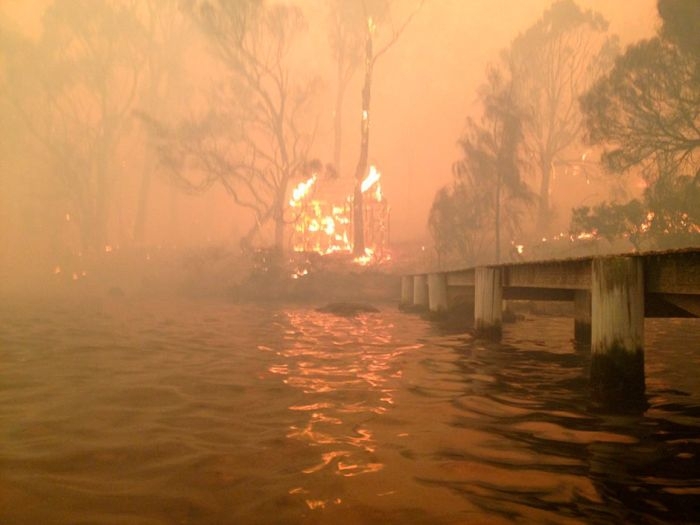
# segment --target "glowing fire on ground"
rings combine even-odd
[[[293,189],[289,203],[289,209],[294,226],[292,240],[292,250],[299,252],[314,252],[324,255],[335,253],[353,253],[352,228],[353,198],[347,195],[339,202],[333,202],[321,196],[324,190],[317,174],[314,174],[306,180],[301,182]],[[361,183],[360,188],[363,195],[363,208],[366,248],[364,256],[355,258],[355,263],[364,265],[379,257],[386,258],[385,250],[388,225],[388,207],[383,197],[381,186],[381,173],[372,165],[367,176]]]

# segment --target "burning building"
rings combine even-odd
[[[352,253],[353,249],[353,207],[352,188],[341,188],[338,180],[322,179],[314,173],[310,178],[300,183],[293,189],[289,204],[289,209],[293,226],[291,245],[293,250],[299,252],[316,252],[321,254],[340,253]],[[369,259],[382,260],[388,255],[389,225],[389,207],[381,188],[381,173],[371,165],[368,175],[362,183],[364,231],[367,255]]]

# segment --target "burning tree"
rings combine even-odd
[[[287,194],[290,182],[306,173],[308,153],[313,141],[314,131],[303,126],[314,91],[315,82],[296,81],[287,62],[293,42],[305,25],[301,11],[295,7],[283,5],[268,5],[260,1],[207,0],[190,2],[189,10],[206,38],[214,55],[226,72],[226,79],[210,97],[210,107],[200,116],[171,127],[150,120],[163,163],[172,171],[174,181],[189,191],[200,192],[215,184],[221,184],[237,204],[254,212],[255,224],[243,241],[246,245],[262,227],[271,220],[274,225],[274,247],[279,252],[283,251]]]
[[[294,227],[292,239],[292,246],[295,251],[311,251],[323,254],[352,252],[353,199],[349,194],[333,195],[329,189],[323,187],[324,182],[316,170],[309,178],[301,182],[293,189],[289,204],[289,210]],[[370,258],[383,259],[388,239],[388,225],[389,209],[381,188],[381,173],[372,165],[367,176],[361,184],[361,192],[365,195],[364,212],[364,231],[367,247],[363,257],[358,258],[358,262],[367,262]]]
[[[410,22],[423,5],[425,0],[421,0],[400,25],[396,26],[392,23],[391,12],[391,2],[383,0],[374,2],[362,1],[361,33],[363,37],[360,41],[364,41],[364,80],[362,92],[361,113],[361,141],[359,158],[355,170],[355,186],[353,200],[353,253],[359,257],[365,255],[365,234],[362,183],[368,175],[368,166],[371,90],[374,67],[378,59],[383,55],[394,45]],[[379,20],[391,28],[390,37],[378,47],[374,47],[377,36]],[[358,41],[350,39],[346,41],[353,45],[357,45]]]

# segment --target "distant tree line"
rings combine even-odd
[[[552,5],[535,24],[515,39],[496,64],[489,66],[485,81],[479,93],[483,114],[479,120],[468,119],[463,135],[458,142],[463,155],[453,166],[453,184],[438,193],[431,209],[429,224],[440,259],[460,258],[470,263],[497,261],[518,256],[512,240],[527,233],[531,237],[546,237],[553,231],[552,182],[557,171],[574,167],[579,170],[595,170],[595,165],[583,153],[583,118],[578,99],[611,65],[617,49],[617,40],[607,34],[607,23],[599,14],[581,9],[571,0],[559,0]],[[534,216],[535,228],[523,231]]]
[[[2,154],[18,160],[12,183],[18,185],[22,172],[34,174],[25,185],[42,193],[31,197],[47,226],[69,222],[78,230],[76,252],[100,252],[119,242],[144,244],[153,174],[188,193],[201,193],[216,185],[225,189],[235,205],[250,211],[253,227],[242,239],[245,246],[267,242],[260,233],[272,229],[272,245],[280,252],[285,246],[286,210],[290,185],[309,176],[310,171],[334,175],[341,166],[326,166],[311,153],[320,127],[319,72],[304,73],[295,51],[307,27],[303,11],[291,4],[259,0],[53,0],[43,17],[38,41],[13,29],[8,20],[0,20],[0,110],[4,122],[23,138],[2,145]],[[331,53],[338,64],[334,160],[339,163],[342,139],[340,120],[347,85],[360,64],[365,64],[364,84],[358,109],[361,137],[357,168],[353,176],[357,186],[366,175],[369,146],[369,119],[372,70],[378,58],[394,45],[424,1],[367,0],[362,2],[331,2],[326,5]],[[33,151],[32,160],[25,159],[11,148],[21,142],[25,152]],[[357,249],[364,253],[361,224],[356,225]],[[135,203],[124,202],[134,185],[138,188]],[[206,78],[196,78],[205,70]]]
[[[610,240],[625,239],[636,249],[697,245],[700,232],[700,177],[698,152],[700,145],[700,44],[697,29],[700,24],[700,3],[690,0],[659,0],[658,8],[663,24],[658,36],[633,45],[620,55],[616,38],[607,34],[607,24],[599,14],[582,10],[571,0],[559,0],[529,29],[516,38],[497,64],[489,67],[480,97],[483,110],[480,122],[469,119],[459,144],[464,156],[453,165],[453,184],[437,192],[428,221],[437,252],[443,263],[456,260],[472,264],[518,258],[518,248],[512,239],[527,239],[533,243],[552,234],[551,184],[557,170],[619,178],[631,172],[643,178],[646,188],[638,199],[605,201],[572,210],[569,232],[571,239],[593,236]]]
[[[636,169],[643,177],[646,187],[640,197],[624,203],[612,202],[573,210],[571,232],[594,231],[607,238],[624,237],[629,239],[637,250],[698,245],[700,241],[700,37],[697,30],[700,25],[700,3],[693,0],[659,0],[658,9],[662,24],[659,34],[653,38],[631,45],[616,61],[612,70],[597,82],[581,100],[585,117],[588,142],[605,146],[601,162],[610,173],[621,174]]]

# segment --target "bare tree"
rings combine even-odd
[[[160,121],[172,116],[175,108],[185,109],[187,105],[183,97],[188,83],[184,61],[187,55],[187,47],[193,44],[194,28],[190,17],[180,9],[181,0],[140,0],[135,6],[134,10],[144,29],[144,37],[142,49],[144,57],[144,69],[138,99],[136,103],[137,111],[149,114],[152,119]],[[142,154],[143,159],[132,236],[137,245],[144,242],[153,176],[157,172],[158,159],[147,145]],[[140,144],[147,141],[138,141]]]
[[[364,77],[361,106],[361,139],[359,156],[355,171],[353,206],[353,253],[357,256],[365,254],[363,199],[361,188],[362,181],[367,176],[369,147],[371,92],[374,68],[377,60],[385,54],[397,41],[408,25],[424,4],[424,0],[420,0],[400,24],[395,24],[392,15],[392,4],[386,0],[373,2],[363,0],[362,5],[363,10],[364,70]],[[382,20],[382,27],[389,29],[387,37],[380,41],[378,35],[378,20]]]
[[[582,140],[583,122],[579,106],[579,98],[611,65],[617,49],[616,39],[607,36],[607,22],[598,14],[592,11],[583,11],[571,0],[559,0],[545,12],[540,20],[514,40],[505,58],[512,75],[515,93],[523,112],[523,136],[535,171],[539,176],[539,197],[537,231],[541,234],[546,233],[551,211],[550,193],[555,166],[567,163],[572,157],[580,159],[581,155],[569,155],[568,151]]]
[[[281,252],[284,248],[286,195],[290,181],[304,173],[310,148],[315,134],[315,124],[307,112],[316,86],[314,81],[296,81],[288,64],[289,54],[295,38],[305,26],[301,11],[295,7],[279,5],[266,6],[262,1],[213,0],[190,2],[189,10],[209,43],[213,54],[225,69],[225,79],[210,97],[208,111],[172,127],[156,125],[162,159],[171,170],[177,182],[190,191],[202,191],[214,184],[221,184],[238,205],[252,210],[256,223],[245,239],[249,240],[269,221],[274,222],[274,247]]]
[[[333,115],[334,123],[334,141],[333,160],[336,172],[342,176],[342,133],[343,109],[347,88],[362,59],[363,31],[359,30],[363,25],[362,6],[356,2],[348,2],[344,0],[334,0],[330,3],[329,22],[329,32],[328,36],[332,52],[336,62],[336,92]]]
[[[0,89],[12,104],[36,142],[42,147],[52,172],[59,180],[72,206],[72,217],[79,224],[83,249],[102,249],[106,241],[114,185],[121,175],[117,149],[128,128],[142,68],[142,60],[138,49],[142,32],[127,5],[103,0],[56,0],[45,12],[43,32],[38,43],[14,39],[7,55],[7,74]]]

